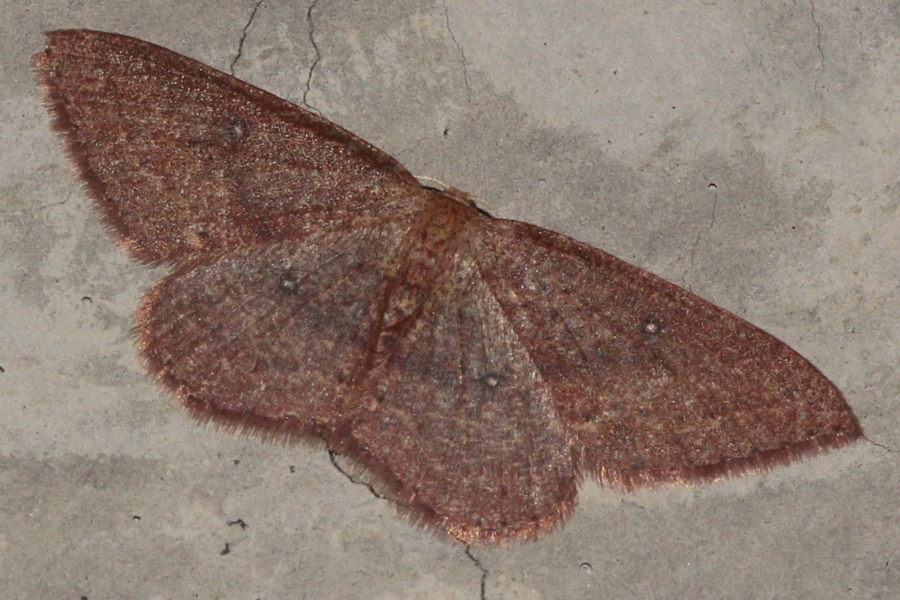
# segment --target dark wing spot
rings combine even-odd
[[[502,378],[500,374],[495,372],[488,372],[482,374],[477,377],[477,381],[482,384],[492,389],[496,389],[500,386],[502,382]]]
[[[657,315],[649,315],[642,321],[641,328],[642,334],[649,339],[657,337],[664,333],[666,329],[665,323]]]
[[[298,290],[298,281],[295,275],[290,271],[284,271],[279,275],[278,282],[278,288],[282,291],[289,294],[297,294]]]
[[[249,137],[250,133],[250,128],[248,122],[244,119],[240,117],[233,117],[226,123],[226,133],[228,137],[232,142],[239,143],[246,141]]]

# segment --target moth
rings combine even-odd
[[[377,488],[414,522],[467,543],[531,540],[557,528],[572,513],[580,483],[587,477],[626,491],[668,482],[696,482],[770,468],[861,438],[862,428],[839,390],[799,353],[749,323],[679,287],[593,247],[535,225],[487,216],[462,191],[426,187],[392,157],[333,123],[240,80],[159,46],[124,35],[82,30],[48,32],[46,49],[33,58],[51,114],[102,218],[132,257],[152,265],[168,265],[171,272],[149,291],[136,312],[137,345],[148,370],[198,419],[257,433],[266,439],[321,440],[369,473]]]

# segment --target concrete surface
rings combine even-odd
[[[898,391],[900,204],[900,11],[896,2],[669,2],[496,0],[491,2],[402,0],[65,2],[0,2],[4,49],[0,61],[0,598],[490,598],[900,598],[900,493]],[[163,273],[128,261],[94,215],[42,107],[28,59],[43,46],[42,29],[87,27],[133,34],[194,57],[317,110],[396,156],[415,173],[434,176],[483,198],[497,215],[532,221],[594,244],[687,287],[775,334],[807,356],[843,389],[871,440],[789,468],[715,484],[624,495],[586,483],[574,516],[564,529],[541,541],[508,549],[469,549],[412,528],[386,504],[336,470],[323,449],[269,445],[194,424],[143,372],[132,345],[130,318],[144,290]]]

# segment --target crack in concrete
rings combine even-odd
[[[347,478],[353,484],[365,486],[376,499],[383,500],[389,500],[386,496],[378,492],[371,483],[365,481],[347,471],[337,460],[337,454],[332,448],[327,448],[327,450],[331,463],[336,470]],[[479,600],[486,600],[486,583],[489,570],[484,567],[479,559],[472,554],[472,547],[468,544],[465,549],[465,554],[481,572],[480,584],[479,591],[480,589]],[[397,504],[402,507],[402,504]]]
[[[254,6],[248,19],[242,30],[241,37],[239,41],[238,48],[236,55],[229,65],[230,75],[235,76],[235,66],[242,56],[244,44],[247,37],[248,31],[255,18],[256,14],[264,0],[258,0]]]
[[[52,203],[40,206],[34,209],[33,213],[37,213],[46,209],[58,206],[65,205],[72,196],[71,190],[67,195],[65,199],[59,202]]]
[[[812,21],[816,28],[817,35],[816,46],[820,59],[820,69],[816,76],[814,83],[814,96],[818,98],[822,101],[822,109],[820,115],[820,119],[825,111],[825,100],[824,95],[820,90],[820,80],[825,71],[825,57],[822,42],[822,28],[816,17],[816,11],[814,2],[810,0],[810,12]]]
[[[691,290],[686,282],[687,274],[691,272],[694,268],[694,261],[697,250],[703,237],[703,233],[701,230],[697,235],[691,249],[689,261],[689,266],[684,272],[681,279],[682,286],[686,289]],[[716,190],[713,195],[713,201],[711,217],[709,225],[707,229],[711,231],[715,225],[716,217],[716,211],[718,198],[717,185],[711,181],[708,185],[708,189]]]
[[[876,442],[865,436],[864,435],[863,439],[875,446],[880,448],[890,453],[896,453],[897,451],[887,446],[880,443]]]
[[[309,68],[305,89],[303,93],[301,101],[303,105],[317,113],[319,112],[308,104],[307,97],[311,90],[311,83],[314,71],[322,57],[321,52],[315,40],[315,26],[313,18],[313,12],[318,4],[319,0],[314,0],[310,5],[307,11],[308,37],[309,41],[313,48],[315,53],[315,57]]]
[[[337,453],[329,448],[327,449],[331,463],[336,469],[340,473],[346,477],[353,484],[365,486],[375,498],[382,500],[386,500],[386,497],[375,490],[372,484],[363,480],[347,471],[337,460]]]
[[[466,556],[470,559],[481,572],[480,587],[480,591],[479,600],[486,600],[486,582],[489,571],[482,565],[481,561],[472,554],[472,547],[467,544],[465,551]]]
[[[443,4],[446,28],[455,46],[461,57],[461,61],[463,69],[464,82],[467,92],[467,101],[471,102],[472,98],[472,92],[469,84],[468,75],[468,64],[465,54],[455,36],[450,25],[449,10],[445,0]]]
[[[684,271],[681,278],[681,285],[686,289],[690,289],[686,282],[687,276],[694,268],[694,263],[695,255],[703,238],[703,231],[700,231],[697,235],[691,248],[689,260],[689,266]],[[708,182],[707,189],[714,190],[713,204],[711,218],[707,229],[711,231],[715,224],[717,203],[718,199],[717,184],[713,182],[701,171],[701,175],[704,180]],[[696,164],[700,145],[705,138],[705,136],[695,143],[692,159],[692,163]],[[711,123],[718,111],[719,107],[719,102],[717,102],[713,112],[707,121]]]

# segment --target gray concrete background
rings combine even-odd
[[[0,2],[4,52],[0,56],[0,447],[0,598],[527,598],[891,598],[900,596],[900,489],[898,407],[900,200],[900,9],[897,2],[603,2],[352,0],[282,1]],[[141,370],[130,335],[130,318],[144,290],[163,274],[127,260],[98,222],[50,127],[28,61],[43,45],[41,30],[67,27],[97,28],[140,36],[218,67],[293,101],[305,103],[399,158],[414,172],[440,178],[485,200],[496,215],[530,221],[594,244],[686,287],[763,327],[806,355],[843,389],[871,441],[788,468],[709,485],[623,495],[586,482],[575,514],[565,528],[539,542],[506,549],[471,549],[438,539],[397,517],[390,506],[337,472],[322,449],[271,445],[195,424]]]

